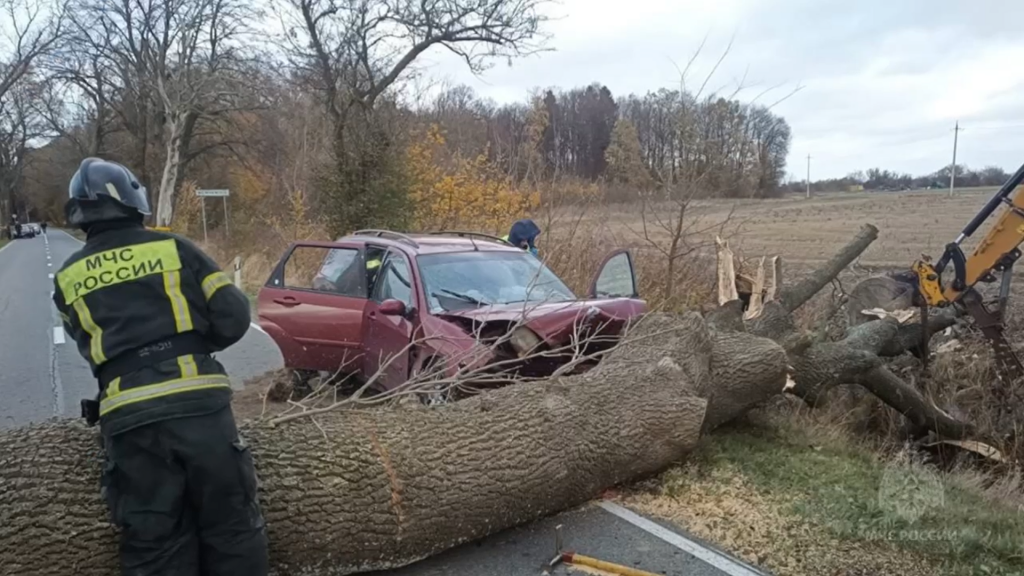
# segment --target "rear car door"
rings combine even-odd
[[[261,327],[275,340],[281,350],[286,366],[295,369],[351,372],[359,369],[361,361],[363,326],[367,301],[367,274],[362,244],[358,242],[311,242],[293,244],[258,295],[258,314]]]
[[[410,356],[410,345],[419,308],[417,283],[410,262],[402,253],[392,250],[385,258],[366,309],[363,366],[363,371],[367,378],[383,370],[377,384],[378,388],[388,390],[405,382],[409,374]],[[403,303],[406,311],[405,316],[380,313],[380,305],[387,300],[397,300]]]

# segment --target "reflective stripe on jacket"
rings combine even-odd
[[[96,376],[101,365],[123,354],[144,354],[148,344],[156,351],[163,342],[180,333],[195,332],[208,344],[210,352],[222,350],[240,340],[250,326],[249,300],[208,256],[184,238],[143,228],[139,225],[121,223],[90,234],[85,246],[70,257],[55,275],[54,301],[67,331]],[[230,403],[230,384],[222,366],[208,354],[182,354],[113,379],[100,396],[101,424],[117,431],[163,419],[211,412]]]

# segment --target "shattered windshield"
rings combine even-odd
[[[570,289],[549,269],[537,258],[526,252],[465,252],[427,255],[418,256],[418,261],[426,295],[431,311],[435,313],[483,306],[529,302],[533,303],[573,301],[577,299]]]

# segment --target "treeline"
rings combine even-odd
[[[811,190],[817,192],[851,191],[856,190],[879,191],[892,191],[916,189],[938,189],[950,187],[953,165],[947,165],[941,169],[924,176],[914,176],[877,168],[852,173],[842,178],[825,179],[811,182]],[[957,188],[1000,186],[1011,176],[1004,169],[994,166],[989,166],[979,170],[972,170],[967,165],[956,164],[955,184]],[[799,182],[791,182],[785,186],[788,192],[806,192],[806,180]]]
[[[249,225],[295,234],[303,221],[322,221],[333,232],[368,226],[409,227],[428,217],[442,221],[500,218],[535,207],[546,196],[593,196],[611,201],[636,201],[683,189],[692,196],[764,197],[781,191],[791,131],[785,120],[765,108],[722,97],[667,90],[617,97],[604,85],[546,90],[512,105],[482,99],[463,86],[434,91],[426,100],[412,83],[415,62],[426,50],[446,48],[460,54],[471,69],[480,72],[490,60],[515,57],[543,46],[542,0],[453,0],[442,3],[378,0],[339,4],[330,0],[277,0],[284,29],[276,38],[266,34],[264,16],[244,0],[159,0],[142,4],[103,0],[9,0],[14,37],[0,47],[0,217],[17,210],[30,219],[60,220],[68,179],[84,156],[101,156],[125,163],[148,186],[156,225],[190,226],[199,207],[194,188],[230,188],[231,214],[212,209],[209,216],[214,227],[230,216],[233,227]]]
[[[495,106],[493,102],[478,99],[471,89],[463,86],[443,91],[417,118],[436,122],[447,130],[450,140],[463,155],[487,151],[490,159],[506,173],[520,180],[542,178],[555,181],[567,177],[605,181],[628,185],[609,188],[610,200],[623,201],[636,200],[639,194],[683,182],[697,183],[704,195],[726,197],[766,197],[781,191],[791,134],[787,121],[765,107],[713,96],[701,99],[671,89],[639,95],[631,94],[617,99],[606,86],[595,84],[569,90],[549,90],[523,103]]]

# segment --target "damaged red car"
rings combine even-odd
[[[537,257],[498,238],[476,233],[454,232],[413,235],[367,229],[331,242],[297,242],[286,251],[257,297],[259,325],[276,342],[298,386],[318,373],[342,373],[358,383],[379,372],[373,386],[378,391],[387,391],[426,371],[451,377],[457,374],[506,375],[510,377],[545,377],[564,367],[584,371],[599,362],[600,352],[616,344],[625,326],[648,310],[638,295],[632,257],[627,250],[614,250],[604,260],[592,282],[586,298],[580,298]]]

